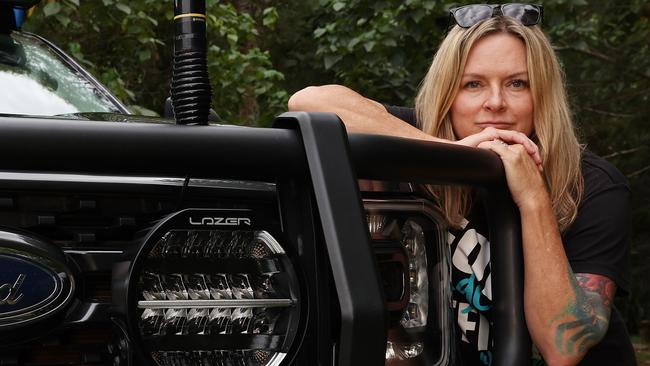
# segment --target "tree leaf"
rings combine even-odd
[[[361,41],[361,37],[353,37],[349,42],[347,46],[349,50],[355,49],[353,48]]]
[[[334,54],[329,54],[331,55],[326,55],[324,58],[324,65],[326,70],[328,70],[342,59],[342,55]]]
[[[264,9],[263,14],[263,25],[266,27],[270,28],[274,28],[275,24],[277,23],[278,17],[278,13],[276,8],[274,7],[269,7]]]
[[[63,27],[67,28],[71,21],[71,19],[67,16],[66,16],[62,13],[61,13],[56,16],[56,19],[60,22]]]
[[[61,5],[57,2],[49,2],[44,6],[43,11],[44,15],[49,17],[54,15],[60,12],[61,10]]]
[[[138,57],[141,62],[149,60],[151,58],[151,54],[150,50],[146,49],[138,52]]]
[[[315,38],[319,38],[328,31],[327,30],[326,28],[317,28],[313,33],[313,34]]]
[[[396,47],[397,45],[397,41],[396,43],[395,39],[389,38],[384,40],[383,45],[389,47]]]
[[[131,8],[127,5],[122,3],[118,3],[114,5],[117,9],[123,12],[128,15],[130,15],[132,11],[131,12]]]

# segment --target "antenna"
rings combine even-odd
[[[171,99],[177,124],[186,124],[207,125],[209,116],[212,91],[209,79],[207,66],[206,25],[206,0],[174,0],[174,21],[175,25],[174,48],[173,71],[171,89]]]

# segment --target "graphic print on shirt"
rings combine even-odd
[[[468,343],[478,352],[481,363],[485,365],[491,365],[492,359],[491,319],[492,295],[491,283],[490,248],[488,239],[477,230],[471,222],[464,220],[460,229],[448,232],[448,241],[452,257],[452,285],[454,310],[462,341]]]

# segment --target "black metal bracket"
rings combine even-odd
[[[507,187],[503,165],[497,155],[489,151],[444,143],[436,143],[385,136],[359,134],[350,136],[351,155],[359,178],[415,182],[420,183],[459,184],[476,186],[483,189],[485,207],[489,225],[491,247],[493,303],[493,331],[495,343],[493,365],[500,366],[529,364],[531,357],[531,343],[524,315],[523,300],[524,280],[523,253],[519,211],[513,201]]]
[[[364,222],[356,178],[429,183],[466,184],[484,188],[491,233],[493,269],[495,366],[529,364],[531,348],[523,311],[523,256],[518,212],[506,188],[503,166],[499,158],[491,152],[448,144],[441,144],[377,135],[346,135],[340,120],[332,114],[287,113],[279,117],[276,129],[243,128],[228,126],[189,126],[81,121],[59,119],[0,117],[0,166],[3,170],[105,174],[195,176],[224,179],[258,179],[270,181],[305,174],[308,166],[322,222],[326,243],[341,307],[342,323],[338,365],[383,365],[386,335],[383,300]]]
[[[331,266],[341,309],[341,329],[338,347],[338,366],[359,365],[383,365],[385,361],[386,333],[386,309],[380,286],[378,272],[371,248],[369,235],[366,227],[357,180],[349,155],[347,134],[340,119],[335,115],[327,113],[312,113],[297,112],[280,115],[275,122],[276,127],[297,129],[302,138]]]

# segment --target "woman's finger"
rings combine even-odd
[[[494,139],[489,141],[485,141],[481,143],[477,146],[479,148],[491,150],[493,151],[502,158],[506,154],[509,152],[509,145],[503,141],[499,139]]]
[[[489,143],[489,149],[495,152],[501,157],[503,158],[505,154],[509,153],[510,152],[509,145],[505,142],[499,139],[495,139]]]
[[[489,127],[482,130],[481,132],[468,136],[457,142],[458,144],[470,147],[478,147],[481,143],[486,141],[490,141],[498,137],[497,133],[495,128]]]
[[[524,134],[520,132],[507,130],[498,130],[497,128],[496,133],[499,138],[511,144],[520,144],[526,148],[526,150],[536,163],[536,164],[541,165],[542,161],[538,146]]]
[[[469,136],[458,142],[463,145],[476,147],[481,143],[487,141],[491,141],[495,139],[499,139],[503,140],[509,144],[520,144],[524,146],[528,152],[533,158],[537,164],[541,164],[541,157],[537,145],[524,134],[517,131],[505,130],[497,129],[493,127],[487,127],[480,132]]]
[[[490,150],[490,145],[491,145],[493,141],[485,141],[478,144],[477,148],[486,149]]]
[[[539,171],[543,171],[541,155],[538,146],[524,134],[518,131],[504,130],[497,129],[493,127],[487,127],[480,132],[469,136],[457,142],[459,144],[472,147],[485,147],[484,143],[493,141],[496,139],[503,141],[509,145],[522,145],[536,164]]]

